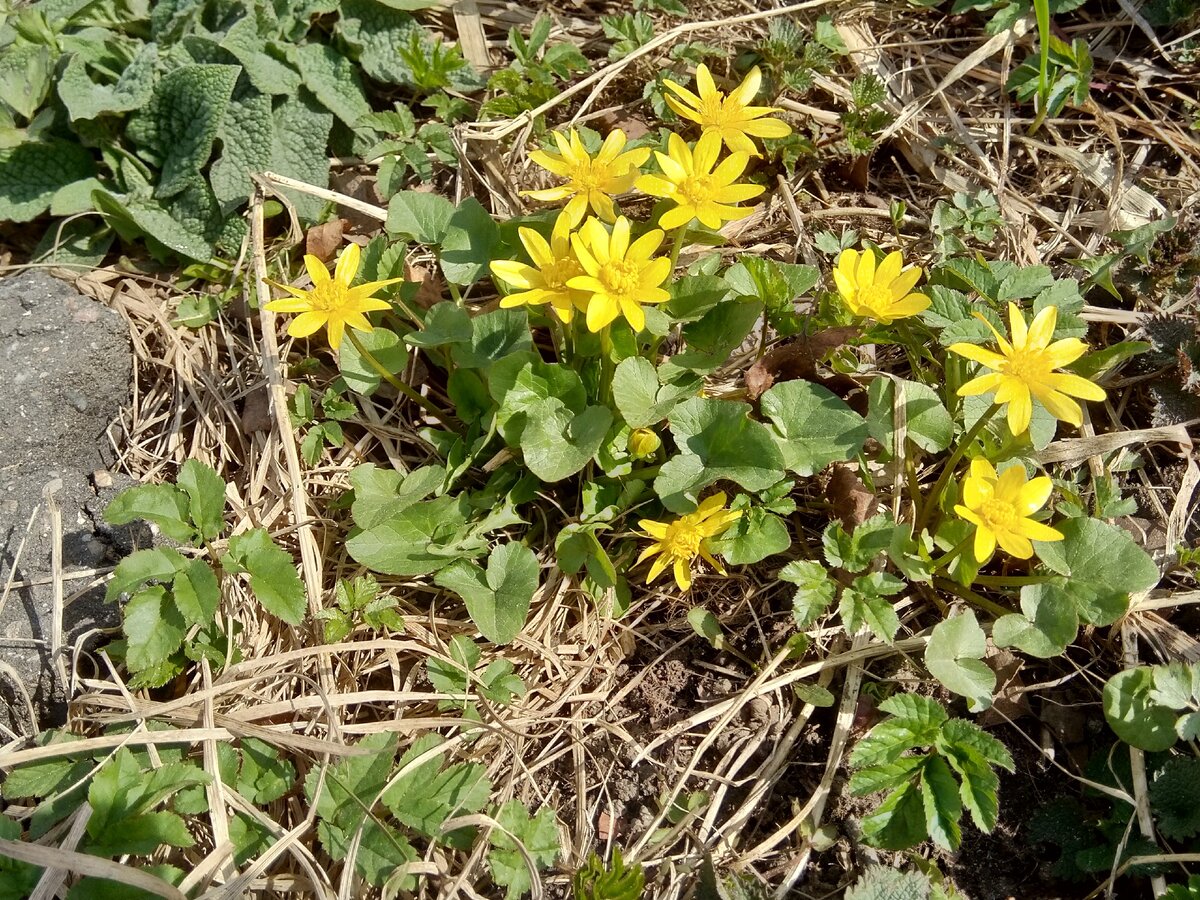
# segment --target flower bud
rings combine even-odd
[[[632,431],[628,440],[628,450],[633,458],[639,460],[646,460],[655,455],[661,446],[661,439],[653,430],[646,428],[639,428]]]

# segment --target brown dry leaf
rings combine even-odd
[[[847,532],[851,532],[871,516],[876,508],[876,495],[865,486],[852,467],[838,462],[833,468],[828,487],[828,496],[832,506],[834,517],[840,519],[842,526]]]
[[[983,727],[1000,724],[1007,720],[1013,720],[1031,713],[1024,681],[1020,673],[1024,663],[1022,659],[1009,651],[998,648],[989,640],[983,662],[996,673],[997,683],[992,706],[979,716],[979,724]]]
[[[822,329],[811,336],[799,336],[772,349],[748,369],[745,376],[745,382],[748,398],[755,400],[776,383],[790,380],[803,379],[825,384],[825,380],[817,377],[816,366],[818,361],[830,351],[837,348],[860,333],[858,328],[850,326]]]
[[[444,281],[436,271],[426,266],[413,265],[405,262],[404,277],[407,281],[416,282],[419,286],[414,297],[415,304],[424,309],[428,309],[442,301],[445,288]]]
[[[310,227],[306,233],[306,253],[315,256],[323,262],[329,263],[336,255],[342,245],[346,222],[339,218],[328,222]]]
[[[246,396],[242,407],[241,421],[243,433],[248,434],[255,432],[267,432],[273,428],[274,422],[270,404],[270,391],[265,383],[250,391]]]
[[[629,141],[633,141],[651,133],[651,127],[643,118],[627,114],[623,107],[611,113],[599,117],[597,129],[602,133],[607,133],[617,129],[624,131]]]

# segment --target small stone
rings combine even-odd
[[[112,488],[114,482],[112,473],[105,469],[98,469],[92,472],[92,481],[95,488],[100,489]]]

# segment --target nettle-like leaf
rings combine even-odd
[[[475,763],[460,763],[444,766],[443,754],[434,754],[423,762],[415,762],[443,743],[441,736],[430,734],[419,737],[398,762],[398,774],[383,796],[383,802],[398,821],[431,838],[438,839],[443,837],[441,830],[444,822],[451,817],[477,812],[487,803],[491,790],[485,767]]]
[[[853,458],[862,448],[868,434],[867,423],[843,401],[826,388],[804,380],[792,380],[777,384],[763,394],[761,400],[762,412],[773,422],[776,437],[787,469],[803,476],[814,475],[830,463]]]
[[[266,529],[258,528],[230,538],[227,552],[222,558],[222,566],[231,573],[248,573],[252,592],[266,610],[288,624],[297,625],[303,620],[307,604],[304,586],[297,573],[293,558],[273,541]]]
[[[788,564],[779,574],[779,579],[795,584],[797,588],[793,600],[793,612],[798,629],[808,628],[826,611],[836,597],[837,585],[829,576],[824,566],[814,561],[795,561]]]
[[[1100,626],[1109,625],[1126,612],[1130,594],[1151,589],[1158,583],[1160,576],[1157,566],[1123,529],[1092,518],[1069,518],[1058,526],[1065,539],[1059,542],[1035,542],[1037,557],[1052,571],[1065,577],[1060,585],[1063,592],[1075,606],[1080,619],[1086,623]]]
[[[926,649],[925,663],[931,674],[948,689],[967,698],[969,709],[974,713],[990,707],[997,674],[982,661],[986,651],[986,637],[971,609],[937,624],[933,629]]]
[[[504,804],[495,814],[497,825],[491,832],[490,838],[492,846],[487,857],[494,881],[506,889],[505,900],[514,900],[529,892],[536,872],[530,872],[530,864],[540,870],[553,864],[561,850],[554,812],[546,806],[531,818],[524,803],[514,799]],[[525,852],[518,849],[518,841]]]
[[[1150,803],[1159,830],[1164,837],[1173,840],[1185,840],[1200,833],[1200,760],[1193,757],[1174,757],[1166,762],[1156,774],[1149,786]]]
[[[891,644],[900,627],[900,621],[889,598],[904,589],[905,582],[889,573],[874,572],[855,579],[850,586],[843,590],[839,605],[839,613],[848,634],[855,635],[865,624],[877,637]]]
[[[824,555],[829,565],[854,573],[861,572],[892,545],[898,526],[883,515],[877,515],[858,525],[852,533],[847,533],[838,522],[831,522],[826,528],[822,537]]]
[[[902,871],[877,864],[867,869],[862,876],[845,894],[844,900],[931,900],[931,885],[928,877],[917,871]]]
[[[435,575],[436,583],[453,591],[463,598],[472,620],[487,639],[497,644],[510,644],[524,626],[533,596],[538,587],[540,572],[537,558],[529,548],[517,543],[509,543],[496,548],[489,557],[486,571],[475,563],[463,560],[446,567]]]
[[[891,791],[877,810],[862,821],[863,834],[870,843],[891,850],[907,849],[930,836],[940,847],[953,851],[961,842],[960,820],[964,807],[980,829],[989,832],[996,824],[998,779],[993,768],[1014,769],[1013,762],[1004,746],[967,720],[949,718],[937,701],[909,694],[892,696],[879,707],[893,716],[877,725],[852,751],[849,764],[855,768],[850,781],[851,793],[862,795],[883,790]]]

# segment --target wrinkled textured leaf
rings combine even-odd
[[[353,63],[329,46],[316,43],[307,43],[293,50],[292,58],[299,70],[305,86],[313,93],[321,104],[351,129],[355,127],[358,120],[372,112],[364,94],[362,82]]]
[[[94,164],[90,153],[78,144],[56,139],[46,141],[23,143],[9,149],[0,149],[0,221],[23,222],[30,221],[49,209],[53,196],[63,187],[89,177],[94,173]]]

